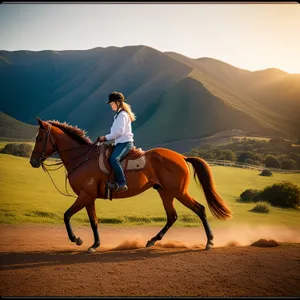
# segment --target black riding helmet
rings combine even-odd
[[[106,104],[116,101],[125,101],[125,98],[123,94],[119,92],[115,92],[117,91],[113,92],[110,94],[109,95],[109,99],[106,103]]]

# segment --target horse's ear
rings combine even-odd
[[[45,127],[42,120],[40,118],[36,117],[38,121],[39,125],[41,129],[44,129]]]

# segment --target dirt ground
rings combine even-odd
[[[94,253],[88,253],[87,248],[94,242],[90,227],[72,225],[76,236],[80,236],[84,242],[79,247],[69,241],[64,226],[60,226],[31,224],[32,225],[0,225],[1,240],[0,251],[1,262],[0,283],[0,296],[201,296],[211,297],[216,296],[300,296],[300,239],[299,230],[275,227],[243,227],[214,230],[215,238],[215,247],[209,251],[204,250],[205,239],[203,228],[171,228],[162,241],[152,248],[144,248],[147,240],[156,235],[161,228],[147,227],[124,228],[100,227],[101,247]],[[255,247],[250,244],[260,239],[273,239],[280,243],[278,247]]]

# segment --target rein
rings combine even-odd
[[[91,156],[84,159],[85,160],[78,164],[77,164],[75,168],[68,173],[65,167],[65,190],[67,194],[64,193],[59,190],[53,180],[49,172],[50,171],[55,171],[61,168],[64,164],[62,161],[54,164],[48,165],[47,165],[43,162],[41,162],[42,167],[44,172],[47,172],[53,184],[58,191],[59,192],[63,195],[66,196],[70,196],[75,198],[77,197],[70,194],[69,193],[67,189],[67,179],[71,173],[72,173],[80,166],[86,162],[93,157],[95,156],[93,155],[91,155]],[[93,149],[97,144],[97,142],[95,142],[90,147],[80,154],[71,160],[72,161],[81,156],[88,151]],[[80,147],[74,147],[76,148],[72,148],[61,151],[62,152],[57,151],[58,155],[59,154],[66,151],[78,149]],[[61,166],[53,170],[49,170],[45,167],[50,167],[55,166],[57,165],[61,165]],[[47,158],[51,157],[54,153],[49,156],[45,158]],[[68,164],[70,162],[69,160]]]
[[[77,197],[72,195],[68,192],[67,187],[67,179],[70,175],[72,173],[80,166],[86,162],[93,157],[95,156],[93,155],[85,158],[82,162],[78,164],[77,164],[68,174],[65,166],[65,190],[67,194],[64,193],[60,191],[54,182],[51,175],[50,175],[49,171],[55,171],[59,169],[65,165],[62,161],[52,164],[45,164],[44,161],[49,158],[53,156],[55,154],[60,154],[67,151],[74,150],[75,150],[81,147],[82,146],[80,146],[59,151],[56,145],[53,141],[51,137],[51,126],[49,126],[49,128],[46,134],[46,138],[45,138],[43,147],[43,151],[41,155],[40,160],[42,167],[43,171],[47,173],[49,176],[53,184],[58,191],[60,193],[65,196],[68,196],[76,198]],[[87,152],[93,150],[96,145],[98,146],[103,143],[96,141],[89,147],[84,151],[71,160],[66,163],[66,166],[70,162],[80,157]],[[48,137],[49,137],[51,144],[55,151],[50,155],[48,156],[44,156],[45,151]],[[48,171],[47,167],[51,167],[54,166],[60,166],[56,168],[51,170],[49,169]],[[100,152],[96,153],[99,154]]]
[[[76,198],[77,197],[70,194],[69,193],[67,189],[67,176],[66,174],[65,181],[65,189],[67,193],[67,194],[64,193],[59,190],[52,178],[50,174],[48,169],[44,166],[44,163],[42,163],[42,167],[44,172],[48,172],[47,173],[49,176],[53,184],[59,193],[60,193],[65,196],[68,196]],[[57,170],[63,166],[63,164],[61,167],[57,168],[55,170],[51,170],[49,171],[53,171]]]

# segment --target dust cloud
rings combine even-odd
[[[75,227],[75,234],[83,239],[83,245],[79,247],[68,239],[65,226],[57,226],[29,224],[20,226],[14,225],[1,225],[0,228],[2,238],[4,242],[1,244],[0,251],[30,251],[33,249],[36,251],[76,250],[84,251],[95,242],[91,228],[87,226]],[[226,226],[215,228],[212,225],[212,229],[214,236],[214,247],[248,246],[260,240],[273,240],[279,243],[285,242],[294,243],[300,243],[300,226],[296,227],[261,225],[249,225],[227,224]],[[101,226],[99,229],[101,244],[97,251],[118,251],[136,249],[144,249],[148,241],[159,233],[162,227],[117,227]],[[174,226],[165,234],[162,240],[155,243],[155,246],[147,249],[174,249],[178,248],[197,249],[204,249],[206,244],[206,238],[203,226],[195,227],[187,227],[181,228]]]
[[[234,246],[247,246],[253,243],[258,240],[262,239],[269,240],[273,240],[279,242],[283,242],[300,243],[300,228],[292,228],[280,226],[269,226],[265,225],[257,226],[243,225],[239,226],[237,225],[230,228],[220,230],[216,230],[215,235],[215,247]]]
[[[230,227],[213,229],[214,239],[214,247],[241,246],[248,246],[259,240],[273,240],[279,242],[300,243],[300,228],[293,228],[281,226],[270,226],[264,225],[260,226],[246,225],[235,225]],[[155,243],[155,248],[174,248],[201,249],[205,248],[206,238],[203,227],[196,228],[171,228],[165,235],[162,240]],[[129,230],[124,229],[119,231],[109,238],[109,243],[103,242],[101,246],[102,250],[126,250],[144,248],[148,240],[155,236],[162,228],[145,228],[137,227],[134,234]],[[139,231],[139,235],[135,233]]]
[[[145,244],[141,238],[137,237],[130,239],[125,240],[118,245],[114,247],[113,246],[113,250],[126,250],[135,249],[144,248],[145,246]]]

